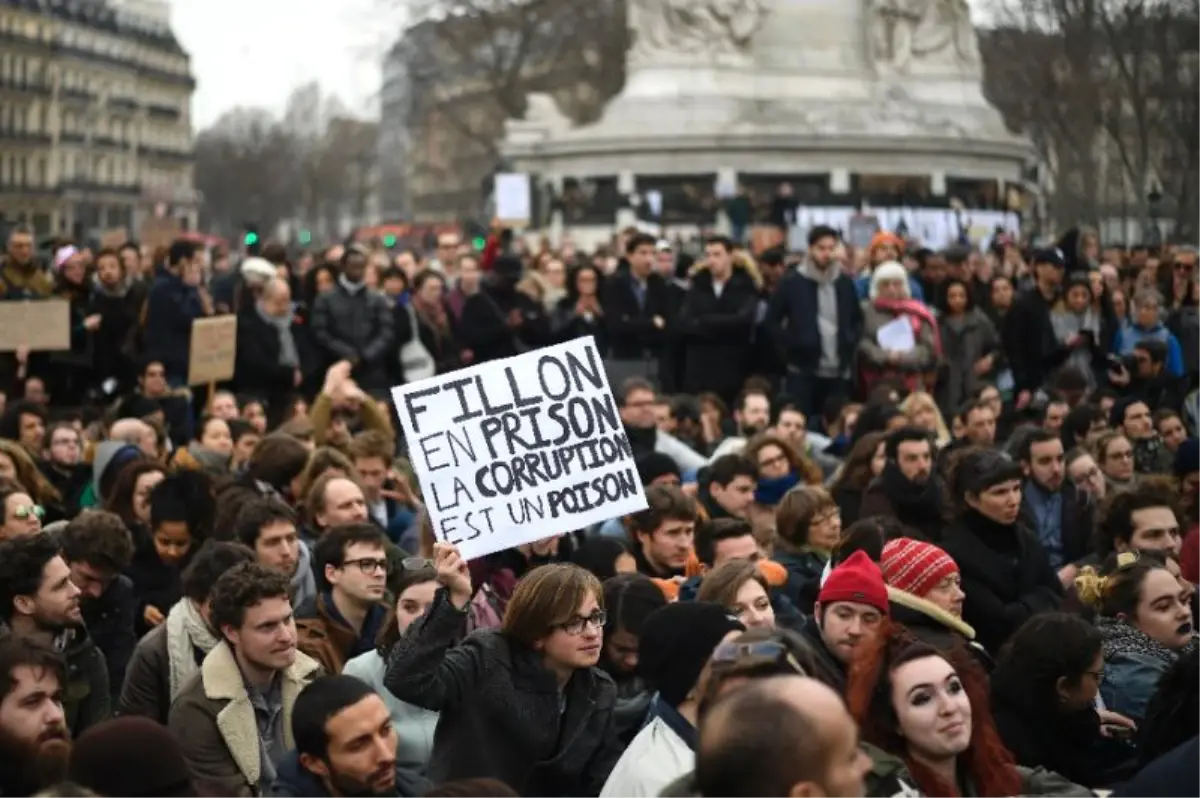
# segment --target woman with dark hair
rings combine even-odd
[[[129,463],[121,469],[104,505],[104,509],[117,514],[136,538],[140,535],[148,533],[150,518],[150,507],[149,498],[152,490],[165,476],[165,469],[160,463],[146,459],[140,459]]]
[[[1062,598],[1062,585],[1035,535],[1020,520],[1023,474],[1018,464],[998,451],[989,448],[963,451],[954,471],[952,495],[959,504],[954,520],[937,541],[959,566],[965,598],[963,620],[975,629],[979,642],[987,651],[998,652],[1010,636],[1030,617],[1039,612],[1058,610]]]
[[[645,721],[652,694],[637,670],[639,642],[645,620],[650,614],[668,603],[661,589],[647,576],[630,572],[605,580],[603,584],[604,604],[611,616],[611,623],[605,635],[599,667],[607,673],[616,684],[617,696],[615,712],[618,738],[625,744],[632,740]]]
[[[938,403],[944,412],[952,412],[958,408],[999,370],[1002,355],[1000,338],[994,325],[984,312],[975,306],[970,287],[966,281],[953,277],[944,282],[939,310],[941,314],[939,324],[944,366],[938,382]]]
[[[1112,553],[1099,570],[1085,567],[1075,581],[1079,599],[1097,611],[1097,626],[1103,639],[1104,679],[1100,689],[1106,707],[1140,723],[1163,675],[1183,651],[1196,645],[1195,627],[1190,604],[1192,589],[1184,584],[1170,571],[1164,555],[1153,551]]]
[[[425,613],[433,602],[438,585],[436,572],[427,559],[409,558],[402,561],[402,569],[394,584],[396,600],[380,630],[376,649],[350,659],[343,668],[343,673],[358,678],[374,688],[388,706],[392,724],[398,733],[397,766],[423,774],[428,766],[438,714],[396,698],[384,685],[388,659],[394,645],[413,623]]]
[[[1133,747],[1125,740],[1135,727],[1128,719],[1107,710],[1099,712],[1094,708],[1103,675],[1102,635],[1094,626],[1078,616],[1062,613],[1045,613],[1031,618],[1014,634],[991,675],[991,694],[994,717],[1002,739],[1020,766],[1043,767],[1088,788],[1107,787],[1131,775],[1133,764]]]
[[[603,277],[597,268],[588,263],[572,270],[568,278],[567,295],[559,301],[552,315],[552,326],[556,340],[564,341],[589,335],[593,337],[602,356],[606,353],[605,320],[599,297],[603,288]]]
[[[593,536],[586,539],[570,553],[570,562],[588,570],[604,583],[618,574],[633,574],[637,571],[636,561],[626,545],[621,539],[607,536]]]
[[[1137,736],[1139,760],[1142,766],[1166,754],[1179,745],[1195,737],[1200,729],[1200,649],[1192,647],[1175,662],[1160,678],[1157,689],[1148,706]]]
[[[597,795],[622,752],[615,721],[616,690],[610,677],[599,670],[606,615],[602,588],[595,576],[571,564],[544,565],[527,573],[514,589],[500,629],[483,629],[467,635],[467,609],[474,592],[467,564],[454,546],[438,543],[433,554],[440,584],[431,607],[393,647],[383,683],[398,698],[440,713],[428,774],[436,782],[468,777],[495,777],[525,795]]]
[[[942,652],[914,638],[903,626],[889,624],[859,650],[850,672],[846,693],[849,709],[858,723],[862,740],[902,759],[922,796],[1092,795],[1090,791],[1055,774],[1017,765],[1001,739],[989,710],[987,677],[963,650]]]
[[[865,434],[853,447],[845,462],[834,479],[830,491],[841,512],[842,523],[847,527],[859,519],[863,495],[868,485],[882,471],[886,461],[884,439],[886,434],[878,431]]]
[[[396,308],[394,324],[397,348],[401,348],[414,340],[414,334],[433,362],[437,375],[454,370],[462,365],[460,348],[457,342],[456,323],[445,302],[445,279],[443,275],[430,269],[424,269],[414,276],[409,305]],[[412,375],[405,375],[408,380]]]

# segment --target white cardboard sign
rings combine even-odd
[[[647,505],[634,460],[595,342],[587,337],[393,388],[392,395],[437,541],[455,543],[468,560],[645,509]]]

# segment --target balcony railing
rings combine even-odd
[[[11,130],[12,129],[0,129],[0,140],[16,142],[21,142],[29,144],[43,144],[47,145],[52,142],[52,138],[49,134],[38,132]]]
[[[65,100],[72,100],[76,101],[89,102],[93,100],[97,97],[96,93],[85,89],[62,87],[60,90],[60,97]]]
[[[103,193],[129,195],[138,195],[142,191],[139,183],[106,183],[84,178],[74,178],[72,179],[59,181],[57,188],[61,191],[68,191],[94,193]]]
[[[149,116],[158,118],[177,119],[181,116],[180,110],[176,107],[153,103],[147,103],[146,109]]]
[[[98,146],[120,149],[127,149],[130,145],[110,136],[98,135],[93,135],[92,139],[92,143]]]
[[[114,96],[110,96],[107,101],[108,106],[112,108],[117,109],[133,111],[140,107],[141,102],[133,98]]]
[[[68,132],[60,132],[59,137],[59,143],[81,144],[85,143],[86,139],[85,135],[82,133]]]
[[[144,145],[139,145],[137,149],[138,155],[142,157],[176,161],[182,161],[191,160],[195,154],[190,150],[174,150]]]
[[[49,82],[42,80],[19,79],[11,77],[0,77],[0,89],[6,89],[12,91],[35,94],[50,94],[53,88]]]

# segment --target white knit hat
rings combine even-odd
[[[878,297],[880,283],[887,281],[897,281],[901,284],[904,297],[911,297],[907,271],[901,263],[894,261],[888,261],[879,265],[871,276],[869,291],[869,298],[874,299]]]

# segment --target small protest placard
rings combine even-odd
[[[594,341],[588,337],[393,388],[392,395],[437,540],[457,544],[464,557],[471,559],[641,510],[647,506],[633,456]]]
[[[530,224],[532,217],[532,195],[530,177],[524,173],[500,173],[495,176],[494,191],[495,196],[496,216],[505,227],[525,227]]]
[[[31,351],[66,351],[71,349],[70,322],[70,307],[68,301],[56,299],[34,300],[0,301],[0,352],[13,352],[24,346]]]
[[[235,370],[237,335],[237,317],[232,314],[193,320],[189,357],[188,384],[194,386],[231,379]]]

